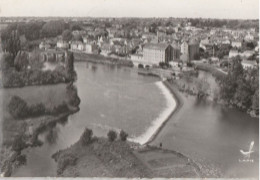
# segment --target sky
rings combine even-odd
[[[0,0],[0,16],[49,16],[84,17],[88,16],[95,17],[184,17],[195,18],[199,17],[203,18],[248,19],[259,19],[259,0]]]

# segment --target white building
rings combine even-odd
[[[229,53],[229,58],[235,57],[240,55],[239,54],[238,50],[230,50]]]
[[[148,43],[150,44],[146,44],[143,49],[143,55],[144,61],[146,61],[150,63],[150,64],[154,64],[157,65],[161,62],[168,62],[172,60],[173,60],[173,47],[171,45],[167,44],[158,44]]]
[[[69,43],[65,41],[59,40],[61,41],[58,41],[56,45],[58,47],[56,48],[64,49],[68,49],[69,47]]]
[[[231,44],[232,47],[241,48],[242,46],[242,42],[240,41],[233,41]]]
[[[257,68],[258,65],[257,65],[256,61],[245,60],[244,59],[241,63],[244,69],[250,69]]]

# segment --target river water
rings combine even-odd
[[[122,129],[129,133],[131,139],[137,139],[141,142],[140,137],[145,137],[145,131],[153,126],[153,122],[166,113],[169,109],[168,105],[175,106],[169,102],[169,98],[160,85],[157,78],[151,77],[138,76],[136,72],[130,68],[104,65],[96,65],[88,63],[75,63],[75,68],[77,72],[78,78],[75,84],[78,89],[78,94],[81,100],[80,111],[70,116],[61,123],[47,130],[39,138],[45,143],[41,147],[26,149],[23,153],[27,154],[27,165],[20,167],[12,176],[56,176],[56,163],[51,159],[51,155],[60,149],[64,149],[77,141],[84,130],[85,127],[91,128],[96,136],[105,136],[108,130],[113,129],[117,131]],[[194,97],[187,96],[183,96],[184,105],[177,114],[172,117],[152,144],[157,145],[162,141],[163,147],[181,152],[195,159],[202,159],[216,164],[220,166],[227,177],[237,175],[241,177],[258,177],[258,120],[251,118],[246,114],[234,109],[229,109],[209,103],[197,102]],[[251,141],[255,141],[254,152],[252,156],[254,163],[238,163],[241,158],[239,149],[247,150]]]

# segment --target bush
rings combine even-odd
[[[65,102],[61,102],[63,103],[59,105],[54,107],[53,109],[49,110],[50,115],[51,114],[55,114],[53,115],[63,113],[65,112],[68,112],[69,110],[68,106]]]
[[[27,155],[18,155],[16,159],[16,161],[19,165],[23,165],[26,164],[27,161],[26,156]]]
[[[111,142],[114,141],[117,137],[117,133],[115,131],[111,130],[110,130],[107,135],[110,142],[111,140]]]
[[[13,96],[10,101],[8,105],[8,110],[11,115],[15,118],[23,118],[27,116],[29,108],[27,104],[24,100],[17,96]]]
[[[93,135],[93,131],[91,129],[85,128],[85,129],[83,133],[80,138],[80,141],[81,145],[85,146],[85,145],[89,144],[91,140]]]
[[[138,68],[143,69],[144,67],[144,65],[142,64],[138,64]]]
[[[128,135],[125,131],[121,130],[119,135],[121,140],[124,141],[126,141],[128,136]]]
[[[77,159],[77,157],[75,155],[71,154],[65,154],[61,156],[58,161],[57,174],[60,175],[61,175],[67,166],[72,166],[76,165]]]
[[[26,148],[26,145],[24,141],[22,136],[17,136],[14,140],[12,146],[12,150],[17,151],[15,152],[19,152],[25,148]]]
[[[43,103],[38,103],[40,104],[33,105],[29,108],[30,114],[33,116],[37,116],[41,115],[45,113],[46,109]]]

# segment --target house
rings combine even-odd
[[[92,44],[89,43],[85,44],[85,48],[84,48],[86,53],[92,54],[93,53],[97,51],[98,50],[98,46],[96,44]]]
[[[247,60],[243,60],[241,63],[244,69],[250,69],[257,68],[258,65],[256,61]]]
[[[56,47],[62,49],[68,49],[69,47],[69,43],[65,41],[61,40],[60,40],[58,41],[57,42]]]
[[[244,38],[245,41],[249,42],[254,40],[254,36],[252,34],[248,33]]]
[[[48,43],[44,41],[42,41],[39,45],[39,49],[43,49],[44,50],[50,49],[51,45]]]
[[[65,59],[65,52],[63,51],[58,51],[53,49],[49,49],[41,53],[41,57],[43,61],[54,62],[64,61]]]
[[[240,56],[247,58],[248,58],[254,55],[256,53],[252,50],[248,50],[246,51],[242,52],[244,53],[240,53]]]
[[[240,55],[239,54],[238,50],[231,49],[229,52],[229,58],[235,57]]]
[[[113,47],[113,46],[107,43],[106,43],[102,44],[102,46],[100,47],[101,53],[102,55],[106,56],[112,53]]]
[[[84,44],[80,41],[73,41],[71,44],[71,50],[74,51],[83,51],[84,49]]]
[[[241,48],[242,46],[242,42],[240,41],[232,41],[231,45],[233,48],[237,47],[235,48]]]
[[[143,55],[144,61],[146,61],[150,63],[150,64],[154,64],[157,65],[161,62],[168,62],[173,60],[173,47],[170,45],[165,43],[159,44],[149,43],[145,45],[143,49]]]

